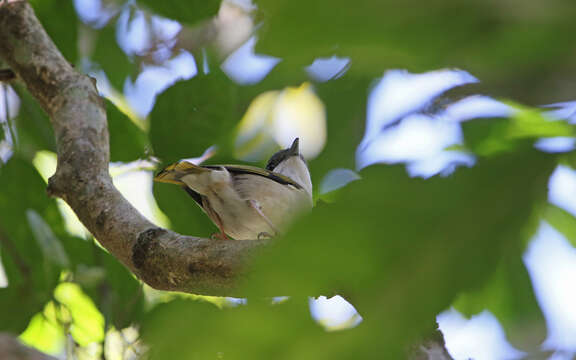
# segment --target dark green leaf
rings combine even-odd
[[[140,0],[137,2],[149,8],[158,15],[177,20],[184,23],[191,24],[197,23],[198,21],[203,20],[216,15],[220,5],[221,0],[201,0],[189,1],[167,0],[163,1],[145,0]]]
[[[146,157],[146,149],[148,145],[148,141],[146,133],[133,122],[112,103],[108,101],[106,102],[108,125],[110,136],[110,154],[112,162],[118,161],[123,162],[128,162]]]
[[[61,268],[50,255],[46,254],[38,244],[28,223],[26,215],[27,211],[32,210],[39,214],[45,222],[51,226],[51,230],[58,236],[64,233],[62,219],[53,199],[48,198],[45,191],[45,183],[31,164],[14,156],[4,165],[0,169],[0,241],[2,261],[9,283],[8,287],[0,290],[0,306],[5,309],[11,309],[18,303],[18,311],[4,311],[0,317],[0,326],[2,330],[17,333],[21,332],[27,325],[31,317],[42,309],[44,305],[50,298],[59,278]]]
[[[99,296],[97,303],[100,310],[107,321],[119,329],[138,323],[144,310],[145,301],[142,286],[138,280],[115,258],[104,252],[101,256],[103,268],[107,271],[105,280],[97,289]]]
[[[62,53],[69,63],[75,64],[78,56],[77,47],[78,31],[78,20],[73,1],[43,0],[30,0],[31,4],[37,16],[48,34]]]
[[[21,101],[19,112],[15,120],[18,136],[18,149],[27,155],[31,155],[40,150],[56,151],[55,143],[53,130],[47,115],[39,105],[35,99],[30,95],[26,89],[18,87],[16,90]]]
[[[563,60],[570,55],[568,48],[553,45],[559,43],[572,43],[570,36],[576,29],[573,20],[576,10],[568,1],[556,0],[521,12],[507,11],[497,3],[476,0],[464,2],[449,0],[431,2],[387,0],[380,1],[360,0],[352,6],[347,1],[317,0],[260,0],[257,7],[261,12],[262,26],[259,30],[258,52],[280,57],[288,64],[298,67],[310,64],[315,58],[335,55],[351,57],[350,73],[375,76],[390,68],[406,68],[412,71],[427,71],[431,69],[455,66],[469,71],[491,87],[498,86],[500,96],[518,99],[517,93],[533,101],[536,94],[541,98],[540,103],[557,101],[549,93],[550,87],[533,85],[549,79],[552,72],[559,76],[565,67]],[[538,47],[538,52],[529,51]]]
[[[32,209],[28,209],[26,212],[28,223],[37,242],[43,253],[43,256],[54,264],[62,268],[66,268],[69,264],[69,259],[59,239],[55,236],[50,227],[36,211]]]
[[[242,115],[236,105],[237,87],[222,72],[214,71],[207,75],[198,75],[191,80],[178,82],[159,96],[156,104],[150,116],[151,122],[150,136],[155,155],[165,161],[174,161],[178,159],[200,156],[209,147],[216,144],[226,145],[231,138],[232,131]]]
[[[92,60],[99,64],[106,74],[112,85],[119,90],[123,89],[126,78],[135,74],[137,70],[137,67],[118,45],[116,34],[116,22],[111,22],[98,32],[96,45],[93,53]]]
[[[208,237],[213,233],[217,232],[218,230],[208,217],[188,194],[178,186],[164,183],[154,183],[153,192],[159,207],[168,217],[171,223],[171,228],[180,233],[191,235]]]
[[[517,348],[530,351],[538,351],[538,346],[530,346],[540,344],[546,337],[542,313],[536,300],[529,276],[522,261],[520,247],[514,253],[502,259],[496,270],[490,279],[483,287],[459,296],[453,306],[458,310],[468,316],[475,315],[487,309],[491,311],[498,319],[506,331],[507,337]]]
[[[269,305],[264,302],[249,302],[249,306],[242,306],[220,310],[211,304],[187,300],[174,300],[168,303],[159,305],[150,312],[146,318],[142,330],[143,339],[148,343],[153,345],[151,353],[152,359],[209,359],[224,356],[228,359],[342,359],[353,354],[358,358],[365,358],[366,350],[362,348],[352,349],[354,333],[341,333],[327,334],[310,318],[306,299],[301,300],[292,299],[279,305]],[[198,332],[193,329],[203,329]]]
[[[408,177],[402,167],[374,166],[361,171],[362,180],[353,182],[343,189],[338,203],[317,207],[268,253],[258,258],[253,277],[246,285],[252,294],[277,295],[350,294],[361,315],[367,317],[374,327],[360,347],[379,338],[381,351],[400,350],[422,332],[431,329],[431,322],[438,313],[447,308],[457,294],[467,289],[479,286],[487,281],[503,257],[521,256],[518,250],[525,240],[527,227],[531,225],[533,206],[545,200],[547,179],[554,166],[553,158],[530,150],[490,160],[482,160],[473,169],[460,169],[450,178],[413,179]]]

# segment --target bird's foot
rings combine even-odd
[[[260,232],[257,237],[258,240],[261,240],[267,238],[273,238],[273,236],[267,232]]]
[[[226,234],[222,232],[217,232],[219,233],[215,233],[211,234],[210,239],[213,240],[229,240],[229,239]]]

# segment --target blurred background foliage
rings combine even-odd
[[[129,0],[30,0],[38,17],[67,60],[95,79],[106,102],[111,148],[111,173],[120,190],[151,220],[185,234],[208,236],[216,229],[179,188],[150,182],[157,168],[182,158],[219,163],[250,161],[262,166],[269,155],[299,135],[304,142],[315,187],[316,208],[258,258],[244,287],[248,300],[158,292],[142,284],[89,236],[62,201],[46,197],[46,180],[54,170],[56,148],[49,120],[21,83],[2,84],[0,165],[0,331],[11,332],[42,351],[68,358],[237,359],[313,359],[404,358],[406,349],[436,328],[436,315],[452,310],[470,318],[487,310],[497,318],[511,344],[507,353],[497,351],[477,359],[540,358],[569,359],[576,350],[576,341],[554,341],[551,322],[526,256],[544,221],[570,242],[567,254],[576,245],[575,182],[557,197],[552,197],[552,178],[573,179],[576,162],[573,98],[576,88],[575,6],[571,0],[528,2],[517,0],[483,1],[372,1],[282,0],[169,1]],[[349,302],[347,316],[321,316],[313,297],[341,295]],[[458,351],[457,337],[441,324],[452,356],[457,359],[476,356]],[[576,322],[573,306],[560,314]],[[576,338],[575,327],[560,336]]]

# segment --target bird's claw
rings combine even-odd
[[[273,238],[273,236],[267,232],[260,232],[257,237],[258,240],[261,240],[265,238]]]
[[[222,233],[219,232],[211,234],[210,239],[213,240],[229,240],[229,239],[225,233]]]

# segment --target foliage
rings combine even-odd
[[[403,165],[373,165],[360,171],[360,179],[330,195],[331,204],[319,200],[316,208],[256,261],[249,280],[243,285],[249,304],[236,306],[200,297],[158,296],[140,283],[93,240],[68,233],[56,200],[46,197],[45,184],[32,163],[36,151],[56,149],[48,118],[23,88],[16,88],[22,105],[13,121],[18,132],[13,155],[0,166],[0,255],[9,285],[0,289],[0,304],[4,310],[0,316],[0,330],[21,334],[25,341],[51,353],[61,351],[42,336],[50,332],[55,343],[70,334],[76,347],[100,344],[115,330],[138,327],[152,358],[299,359],[340,359],[373,358],[375,353],[398,359],[421,336],[433,329],[435,316],[452,305],[469,316],[487,308],[497,316],[519,349],[526,345],[525,340],[514,335],[523,325],[538,326],[538,340],[542,340],[542,316],[520,256],[541,217],[575,243],[576,219],[565,210],[546,203],[547,180],[560,158],[534,150],[533,143],[541,137],[575,137],[575,126],[564,120],[550,121],[542,111],[516,102],[544,103],[553,98],[532,84],[561,77],[560,67],[568,47],[549,45],[574,32],[573,11],[560,0],[544,6],[548,16],[529,10],[513,14],[492,2],[474,1],[466,5],[454,0],[424,3],[361,0],[352,7],[340,1],[261,0],[257,15],[262,21],[257,50],[284,59],[260,84],[239,86],[221,72],[218,61],[206,56],[210,71],[202,71],[190,80],[177,82],[159,95],[147,128],[107,100],[112,162],[128,162],[155,157],[162,163],[199,156],[213,144],[220,149],[214,162],[238,161],[232,158],[236,126],[257,94],[299,84],[308,79],[303,68],[319,56],[346,55],[352,58],[350,70],[340,78],[313,86],[325,105],[328,119],[327,143],[323,153],[309,164],[316,185],[331,168],[355,168],[355,152],[364,131],[367,98],[371,85],[386,69],[400,67],[420,71],[452,66],[462,67],[486,81],[489,94],[506,95],[517,112],[506,118],[475,119],[462,124],[463,142],[459,148],[475,156],[478,162],[471,168],[459,168],[448,177],[410,178]],[[153,192],[160,209],[167,215],[174,230],[205,237],[216,230],[196,205],[179,188],[155,183]],[[117,14],[99,30],[91,60],[104,70],[116,90],[139,71],[138,60],[128,57],[116,43]],[[71,14],[71,2],[62,7],[56,0],[32,1],[40,20],[69,61],[81,68],[77,51],[79,19]],[[309,316],[308,297],[335,294],[346,296],[365,319],[358,327],[328,333]],[[137,6],[197,27],[218,12],[218,1],[141,1]],[[291,295],[288,301],[272,304],[270,296]],[[535,55],[525,49],[539,49]]]

